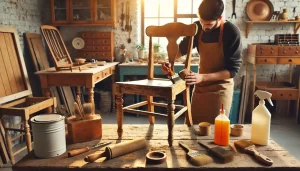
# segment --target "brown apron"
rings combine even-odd
[[[194,124],[198,124],[201,122],[209,122],[213,124],[215,118],[219,113],[222,102],[226,111],[226,115],[229,116],[230,111],[232,102],[233,90],[234,86],[233,79],[231,78],[213,82],[206,82],[200,83],[195,85],[192,98],[192,102],[191,106],[193,122]],[[225,62],[223,50],[223,44],[222,40],[223,34],[224,22],[222,19],[221,23],[220,28],[219,42],[213,43],[206,43],[202,42],[203,31],[201,30],[198,43],[199,43],[200,64],[199,65],[199,73],[202,74],[212,73],[224,70],[224,66]]]

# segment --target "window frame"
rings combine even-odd
[[[145,15],[144,16],[145,12],[145,0],[141,0],[141,43],[144,44],[145,44]],[[177,22],[178,18],[198,18],[197,14],[177,14],[177,10],[178,0],[173,0],[174,6],[174,22]],[[160,18],[165,18],[163,17],[157,17]],[[146,17],[149,18],[153,18],[151,17]],[[194,5],[193,3],[192,5]],[[156,16],[155,18],[157,18]],[[168,18],[170,18],[169,16]]]

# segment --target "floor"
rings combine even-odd
[[[277,115],[279,116],[272,116],[271,129],[271,137],[279,144],[290,152],[290,154],[294,156],[300,161],[300,147],[299,149],[300,143],[300,124],[296,124],[295,121],[294,117],[289,117],[283,116]],[[124,124],[144,124],[148,123],[148,118],[144,116],[138,116],[130,114],[125,114],[124,119]],[[115,124],[116,122],[116,118],[115,113],[105,113],[107,114],[102,114],[103,123],[106,124]],[[0,168],[0,171],[12,171],[11,166],[10,164],[7,164]],[[20,160],[27,153],[26,150],[16,156],[16,161]],[[156,124],[165,124],[166,120],[158,118],[156,120]],[[176,124],[183,124],[183,116],[181,116],[177,121],[176,119]]]

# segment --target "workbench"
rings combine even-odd
[[[94,93],[93,89],[95,85],[95,84],[112,75],[115,73],[116,66],[119,62],[109,62],[111,63],[107,63],[103,66],[98,66],[95,68],[90,68],[82,70],[76,70],[70,71],[72,70],[66,70],[56,71],[55,68],[51,68],[46,70],[36,72],[35,75],[36,74],[40,77],[41,85],[42,90],[43,88],[43,93],[45,97],[50,97],[50,90],[49,88],[53,86],[76,86],[77,90],[76,94],[81,95],[80,86],[86,86],[84,87],[88,89],[88,96],[89,94],[88,102],[94,103]],[[112,83],[114,83],[114,77],[112,77]]]
[[[199,140],[206,143],[213,141],[213,128],[211,136],[198,136],[198,126],[190,127],[190,128],[183,124],[178,124],[174,126],[174,146],[170,148],[168,145],[167,137],[168,133],[167,124],[161,124],[151,125],[147,124],[131,125],[123,125],[124,131],[122,140],[118,140],[117,129],[117,124],[103,124],[103,136],[101,142],[105,142],[112,141],[113,143],[117,143],[141,137],[145,137],[149,145],[149,149],[142,149],[110,160],[104,161],[100,159],[93,163],[87,163],[83,160],[86,155],[103,152],[104,148],[93,150],[71,158],[67,158],[67,153],[57,157],[48,159],[39,159],[34,157],[33,151],[22,159],[12,167],[13,171],[52,171],[75,170],[103,171],[136,170],[142,171],[145,170],[178,170],[182,171],[189,170],[196,170],[201,169],[210,171],[215,170],[236,171],[234,170],[247,171],[260,171],[264,170],[273,171],[281,171],[300,170],[300,162],[292,156],[283,148],[273,140],[270,140],[270,145],[266,146],[257,146],[256,149],[261,153],[272,159],[274,163],[272,166],[265,166],[258,163],[250,156],[239,152],[235,154],[234,160],[232,162],[225,164],[214,162],[204,166],[192,166],[186,159],[186,154],[181,147],[177,146],[179,141],[183,142],[191,148],[206,153],[206,150],[196,142]],[[165,151],[167,155],[167,159],[166,163],[158,165],[147,165],[145,156],[149,150],[161,150]],[[66,146],[68,150],[96,145],[100,140],[91,141],[79,144],[74,144]],[[231,141],[239,139],[250,139],[250,125],[244,125],[244,135],[241,137],[231,137]],[[232,149],[229,147],[225,147],[228,151]]]

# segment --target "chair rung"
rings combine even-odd
[[[25,132],[26,131],[22,129],[10,128],[5,128],[6,130],[13,131],[21,132]]]
[[[20,134],[12,138],[11,141],[14,141],[24,135],[26,134],[24,133],[20,133]]]
[[[28,148],[26,147],[28,146],[25,146],[23,147],[17,151],[13,153],[14,156],[18,154]]]
[[[187,107],[185,107],[183,108],[177,112],[174,116],[174,120],[175,120],[180,116],[186,111],[187,111]]]
[[[153,102],[154,107],[155,106],[162,107],[167,107],[167,104],[165,103],[161,103]],[[181,109],[185,107],[186,106],[179,105],[175,105],[176,110],[177,109]]]
[[[123,109],[123,112],[134,113],[134,114],[143,115],[147,115],[145,116],[149,115],[154,116],[163,117],[165,118],[169,116],[167,115],[166,115],[159,113],[152,112],[139,110],[133,109]]]
[[[125,107],[122,109],[131,109],[146,105],[147,105],[148,102],[147,101],[144,101],[131,105]]]

